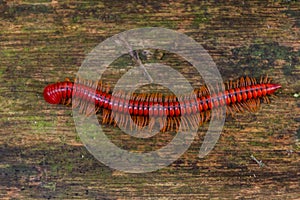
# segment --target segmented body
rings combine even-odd
[[[89,115],[100,109],[105,110],[103,120],[106,123],[116,123],[115,120],[117,119],[121,120],[123,124],[127,124],[128,119],[120,119],[129,114],[133,117],[134,121],[139,127],[150,123],[149,116],[156,118],[167,117],[167,122],[161,122],[161,128],[165,130],[175,125],[176,129],[180,126],[177,118],[180,117],[187,121],[186,125],[195,123],[190,121],[195,119],[195,115],[201,123],[209,119],[210,117],[209,113],[211,109],[223,106],[227,106],[228,112],[241,111],[245,109],[252,112],[258,110],[261,98],[269,103],[268,95],[272,95],[281,86],[270,82],[271,80],[266,77],[257,82],[255,78],[243,77],[235,81],[224,84],[225,89],[222,93],[218,89],[210,93],[205,85],[191,94],[177,97],[173,95],[164,95],[156,93],[152,94],[126,94],[122,92],[113,93],[101,85],[84,80],[77,80],[75,83],[70,81],[60,82],[48,85],[44,90],[44,97],[47,102],[53,104],[71,104],[71,97],[75,98],[73,107],[80,107],[81,112]]]

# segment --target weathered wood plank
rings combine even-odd
[[[56,198],[63,199],[79,198],[114,199],[151,198],[184,199],[190,198],[203,199],[232,198],[239,199],[295,199],[300,198],[299,193],[300,187],[299,98],[292,96],[299,93],[300,46],[299,33],[299,1],[244,1],[239,4],[235,1],[198,2],[194,1],[162,1],[158,2],[146,1],[131,2],[119,1],[108,2],[80,1],[70,2],[29,1],[0,1],[0,157],[0,199]],[[105,39],[122,31],[146,26],[153,26],[169,28],[187,34],[205,47],[213,58],[225,80],[245,75],[258,76],[268,74],[284,87],[270,105],[263,105],[259,113],[253,114],[239,114],[233,119],[227,119],[222,135],[213,151],[201,160],[197,156],[208,125],[201,127],[198,133],[198,137],[187,152],[178,160],[169,166],[156,172],[139,174],[128,174],[113,170],[96,160],[85,148],[76,133],[70,107],[47,105],[42,98],[43,87],[49,83],[61,81],[66,77],[74,77],[87,53]],[[179,64],[172,60],[175,55],[167,55],[163,61],[171,65],[187,77],[193,86],[200,86],[199,78],[186,62]],[[121,134],[117,128],[113,128],[110,136],[115,143],[125,147],[144,148],[138,142]],[[114,84],[125,70],[113,69],[107,72],[106,80]],[[253,155],[266,165],[261,168],[250,156]],[[165,144],[165,138],[160,138],[158,146]],[[128,62],[127,70],[133,62],[125,56]]]

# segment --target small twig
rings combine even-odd
[[[255,161],[260,167],[264,167],[265,165],[260,159],[260,161],[256,159],[253,155],[249,156],[251,157],[251,159]]]
[[[151,84],[153,81],[152,77],[150,75],[146,69],[144,65],[140,59],[138,53],[139,52],[134,51],[127,41],[121,36],[119,36],[119,40],[124,44],[129,51],[130,56],[131,56],[138,65],[143,71],[144,76],[150,81]]]

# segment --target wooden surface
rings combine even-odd
[[[0,186],[0,199],[69,199],[73,198],[94,199],[140,199],[144,198],[179,199],[300,199],[300,160],[299,97],[300,85],[299,80],[300,68],[299,1],[218,1],[214,3],[193,1],[130,1],[83,2],[33,1],[0,1]],[[212,152],[202,160],[197,157],[200,145],[207,129],[207,125],[200,128],[196,139],[187,152],[171,165],[155,172],[138,174],[130,174],[111,169],[95,159],[85,148],[77,135],[70,107],[49,105],[44,100],[42,94],[43,89],[47,84],[64,80],[65,77],[75,77],[78,70],[87,53],[106,38],[123,31],[147,26],[164,27],[184,33],[204,46],[217,64],[224,80],[233,79],[244,75],[259,76],[267,74],[283,87],[269,105],[264,104],[258,113],[253,114],[245,113],[227,119],[221,137]],[[197,75],[175,63],[175,68],[188,77],[194,86],[199,86]],[[107,81],[116,81],[123,70],[113,70],[107,74]],[[112,136],[116,143],[129,147],[135,141],[123,141],[116,136]],[[250,157],[252,155],[265,164],[262,168]],[[172,64],[172,55],[169,56],[167,62]],[[112,133],[118,133],[118,128],[112,128]],[[133,64],[128,58],[128,66]]]

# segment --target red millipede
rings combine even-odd
[[[273,94],[277,89],[281,88],[281,85],[272,83],[268,77],[261,78],[258,83],[255,78],[246,77],[242,77],[235,81],[231,81],[224,84],[225,88],[224,92],[215,91],[209,92],[207,86],[203,86],[193,92],[194,94],[178,96],[172,95],[163,95],[159,93],[147,94],[126,94],[123,92],[118,92],[112,93],[109,88],[97,83],[85,80],[78,79],[73,82],[68,80],[48,85],[44,90],[44,99],[51,104],[63,104],[70,105],[73,96],[73,107],[79,107],[80,112],[84,113],[88,116],[102,109],[103,113],[102,123],[134,127],[132,123],[129,119],[131,116],[136,128],[141,128],[147,125],[152,128],[157,118],[159,122],[161,131],[164,131],[173,129],[178,130],[181,121],[184,128],[196,128],[204,122],[210,119],[210,111],[214,108],[218,109],[222,106],[226,106],[228,113],[240,112],[246,110],[253,112],[257,111],[262,100],[269,104],[269,96]],[[167,120],[163,121],[164,116]]]

